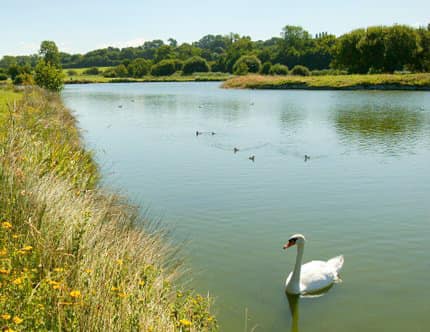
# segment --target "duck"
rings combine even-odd
[[[239,148],[234,147],[233,150],[234,154],[235,153],[239,152]]]
[[[253,156],[248,157],[248,159],[254,162],[255,160],[255,155],[251,155]]]
[[[196,130],[195,135],[198,136],[203,133],[200,133],[202,132],[197,131]]]
[[[344,258],[342,254],[326,261],[311,261],[302,265],[303,251],[304,253],[305,237],[301,234],[294,234],[289,238],[287,243],[283,246],[283,250],[296,246],[297,248],[296,260],[294,269],[288,276],[285,283],[285,290],[287,294],[298,294],[302,295],[311,294],[316,294],[329,288],[335,283],[340,281],[339,273],[344,263]]]
[[[309,155],[305,154],[304,159],[305,162],[311,158]]]

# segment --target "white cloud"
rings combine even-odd
[[[110,47],[108,46],[121,48],[130,47],[135,47],[140,46],[148,39],[142,38],[137,38],[126,41],[119,41],[107,43],[99,44],[93,49],[103,48]]]

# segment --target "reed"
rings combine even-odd
[[[212,331],[217,329],[217,323],[210,311],[210,299],[182,289],[176,279],[184,272],[180,260],[161,227],[139,215],[138,209],[116,194],[108,193],[98,186],[99,173],[91,154],[82,147],[75,120],[57,95],[38,89],[27,88],[18,101],[3,97],[7,92],[0,90],[2,120],[0,127],[0,322],[3,330],[84,331]]]

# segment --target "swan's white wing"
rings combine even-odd
[[[316,292],[323,289],[328,287],[335,281],[337,276],[337,272],[332,265],[327,262],[323,261],[312,261],[305,264],[301,266],[300,288],[301,292],[305,293],[309,293]]]

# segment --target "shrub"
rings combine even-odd
[[[68,76],[77,76],[78,74],[79,73],[75,70],[68,70],[67,73]]]
[[[0,73],[0,81],[4,81],[8,79],[8,76],[6,74],[2,73]]]
[[[100,70],[96,67],[92,67],[90,68],[89,68],[83,71],[83,74],[86,75],[98,75],[100,74]]]
[[[311,71],[311,75],[313,76],[317,76],[334,75],[347,75],[348,73],[347,71],[335,69],[323,69],[321,70],[315,70]]]
[[[265,62],[262,66],[261,70],[261,74],[268,75],[270,72],[272,65],[270,62]]]
[[[240,74],[245,71],[244,68],[242,64],[246,65],[247,68],[246,73],[250,72],[251,73],[256,73],[260,72],[261,66],[261,62],[256,56],[250,55],[244,55],[239,58],[235,63],[233,67],[233,72],[236,74],[242,75]]]
[[[291,75],[300,76],[309,76],[310,74],[310,72],[308,68],[304,66],[300,65],[297,65],[293,67],[290,73]]]
[[[127,77],[128,75],[128,71],[125,65],[124,64],[120,64],[114,68],[115,76],[116,77]]]
[[[288,75],[289,71],[288,67],[284,65],[278,64],[276,64],[272,66],[269,72],[271,76],[272,75]]]
[[[183,69],[184,63],[182,60],[176,59],[171,60],[174,62],[175,70],[176,71],[181,71]]]
[[[116,76],[115,68],[109,68],[102,72],[102,75],[105,77],[111,78],[115,78]]]
[[[137,58],[130,62],[130,63],[127,68],[130,76],[137,78],[143,77],[149,73],[151,66],[151,62],[145,59],[141,58]]]
[[[28,73],[21,73],[16,76],[13,81],[13,84],[18,85],[32,85],[34,84],[34,80],[32,75]]]
[[[163,60],[158,63],[152,66],[151,70],[151,74],[155,76],[169,76],[176,72],[175,63],[173,60]]]
[[[63,81],[64,75],[61,69],[50,63],[48,63],[44,60],[40,60],[35,69],[35,80],[38,85],[49,90],[59,92],[63,87]]]
[[[210,68],[207,62],[204,58],[198,56],[194,56],[186,60],[184,64],[182,69],[184,74],[186,75],[191,74],[195,72],[209,72]]]

